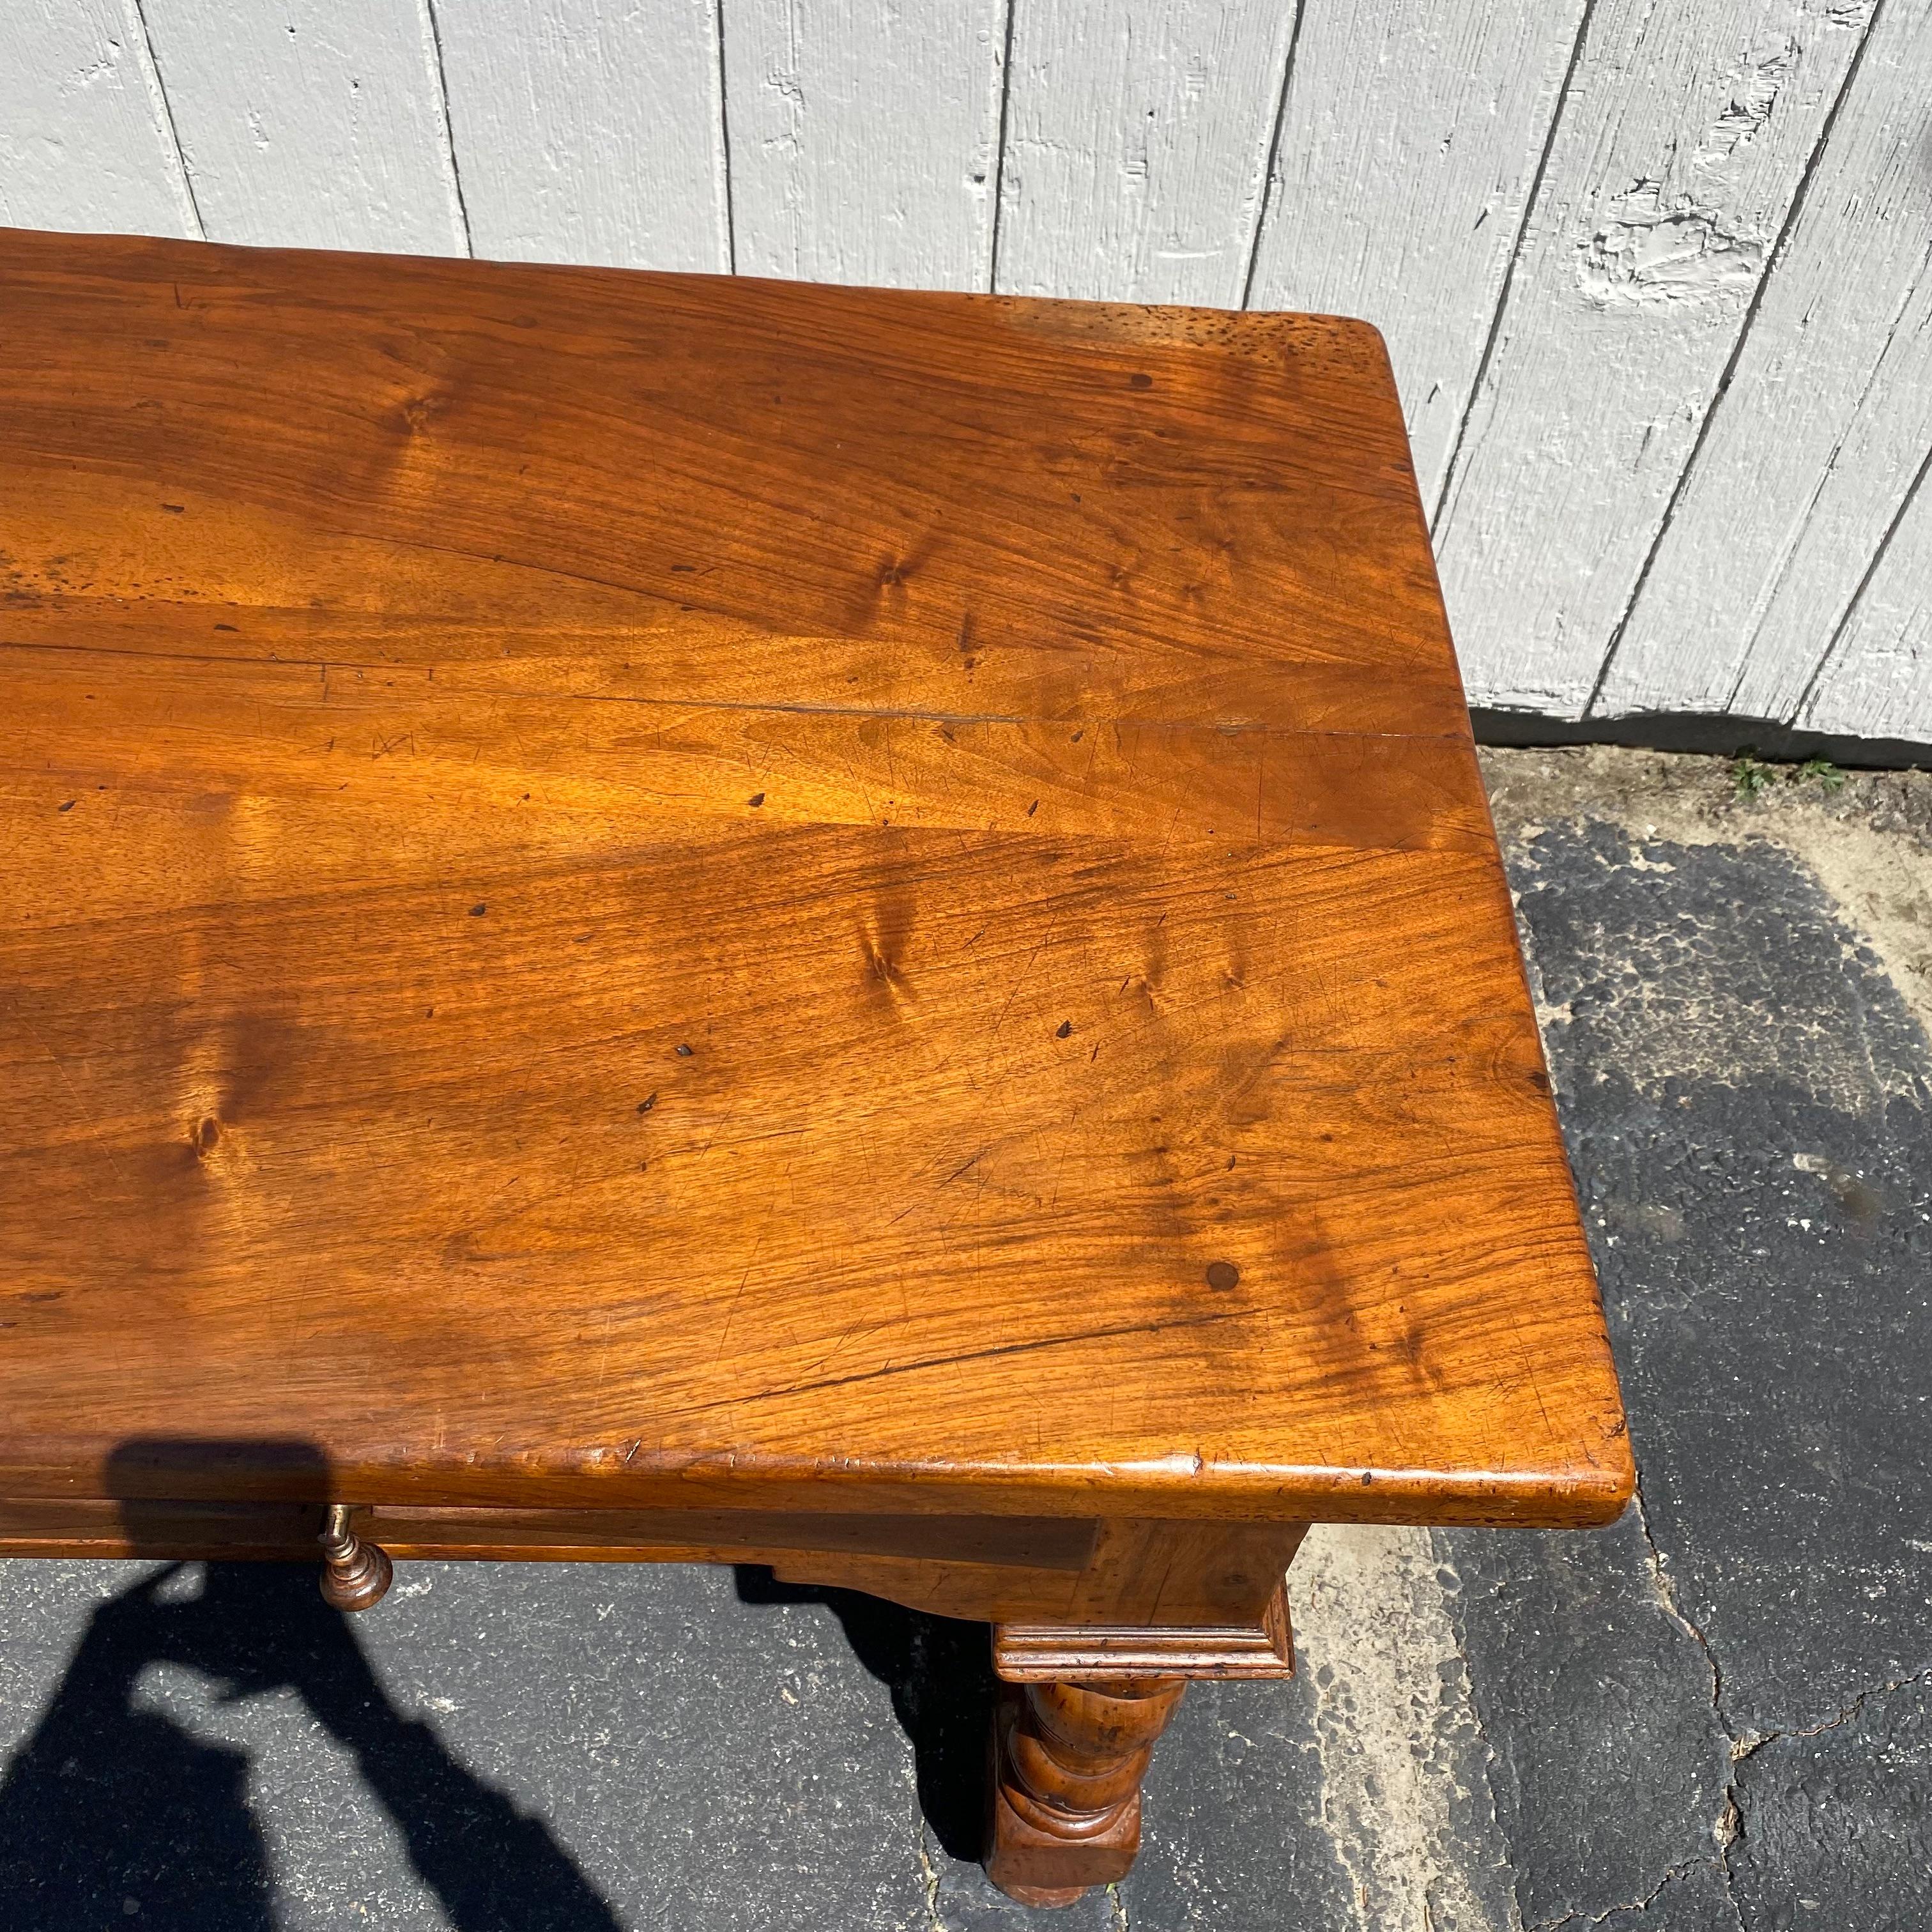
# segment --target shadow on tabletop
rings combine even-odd
[[[355,1762],[394,1823],[412,1868],[458,1932],[501,1932],[540,1925],[557,1932],[618,1932],[618,1920],[546,1828],[461,1766],[430,1727],[399,1712],[374,1672],[346,1618],[320,1598],[316,1563],[209,1562],[198,1594],[189,1565],[170,1562],[97,1607],[44,1719],[12,1759],[0,1787],[0,1924],[44,1932],[81,1932],[122,1924],[184,1932],[267,1932],[282,1923],[266,1838],[248,1800],[248,1753],[202,1738],[136,1696],[143,1672],[164,1662],[196,1671],[226,1702],[291,1690]],[[212,1462],[236,1457],[284,1470],[297,1494],[327,1467],[308,1444],[130,1444],[114,1461],[127,1485],[155,1496],[157,1470],[206,1472]],[[124,1494],[122,1524],[136,1553],[168,1555],[158,1504]],[[342,1847],[348,1867],[360,1865],[353,1844]]]
[[[994,1689],[987,1626],[924,1613],[846,1588],[782,1582],[763,1567],[736,1566],[737,1598],[745,1604],[822,1604],[833,1611],[857,1660],[889,1691],[895,1716],[914,1750],[918,1800],[926,1822],[948,1856],[962,1863],[976,1863],[985,1850],[987,1754]]]

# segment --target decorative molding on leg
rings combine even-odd
[[[342,1504],[328,1506],[320,1538],[325,1566],[320,1583],[321,1594],[332,1607],[345,1612],[365,1610],[380,1601],[389,1588],[394,1572],[389,1556],[379,1545],[358,1538],[350,1528],[350,1508]]]
[[[1110,1627],[1000,1624],[994,1628],[993,1652],[996,1674],[1006,1682],[1029,1684],[1072,1678],[1108,1684],[1165,1676],[1185,1678],[1285,1678],[1294,1675],[1292,1639],[1284,1585],[1277,1586],[1257,1622],[1251,1625],[1186,1627]]]
[[[1169,1678],[1094,1684],[1058,1682],[1001,1685],[994,1718],[988,1875],[995,1885],[1024,1904],[1045,1906],[1070,1904],[1089,1887],[1122,1877],[1134,1862],[1141,1836],[1141,1784],[1153,1747],[1186,1689],[1185,1680]]]

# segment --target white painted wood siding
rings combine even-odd
[[[1699,710],[1932,743],[1932,0],[0,0],[0,220],[26,225],[1099,298],[1315,309],[1366,316],[1389,339],[1472,700],[1568,718]]]
[[[207,237],[221,242],[440,254],[468,252],[454,170],[432,21],[425,0],[142,0],[142,11]]]
[[[1691,463],[1594,708],[1603,716],[1682,707],[1789,718],[1806,693],[1932,439],[1932,0],[1888,0],[1817,167],[1706,438]]]
[[[1804,728],[1850,736],[1932,741],[1932,490],[1926,482],[1932,456],[1922,462],[1913,485],[1815,685],[1798,713],[1798,722]]]
[[[1660,6],[1653,0],[1605,0],[1594,11],[1489,361],[1453,470],[1436,533],[1439,566],[1472,697],[1574,718],[1587,706],[1608,640],[1617,630],[1811,155],[1858,46],[1864,26],[1844,26],[1838,0],[1726,0]]]
[[[1464,418],[1579,32],[1584,0],[1490,0],[1488,5],[1447,6],[1440,0],[1332,0],[1308,8],[1298,38],[1250,298],[1251,306],[1364,315],[1383,329],[1402,393],[1425,504],[1437,505],[1453,438]]]
[[[997,286],[1004,292],[1239,308],[1244,299],[1295,10],[1280,0],[1222,0],[1221,4],[1150,8],[1143,0],[1017,0],[1003,164]]]
[[[0,10],[0,221],[17,226],[194,237],[200,230],[134,0],[9,0]]]
[[[482,256],[672,270],[728,272],[731,266],[724,168],[721,54],[716,0],[434,0],[453,143],[473,252]]]
[[[727,124],[736,268],[739,272],[828,282],[983,290],[990,285],[1007,0],[723,0]]]

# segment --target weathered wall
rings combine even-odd
[[[1368,316],[1390,339],[1472,700],[1570,718],[1678,710],[1734,713],[1834,733],[1932,740],[1932,0],[8,0],[0,9],[0,219],[13,224],[1156,301],[1329,309]]]

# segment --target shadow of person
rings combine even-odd
[[[922,1814],[947,1856],[964,1862],[976,1862],[985,1850],[987,1757],[994,1694],[988,1627],[931,1615],[844,1588],[782,1582],[766,1568],[739,1564],[735,1569],[736,1596],[743,1604],[815,1604],[831,1608],[859,1662],[889,1690],[895,1717],[914,1750],[918,1798]]]
[[[185,1665],[208,1678],[225,1702],[290,1688],[344,1746],[399,1829],[413,1868],[459,1932],[504,1932],[539,1926],[562,1932],[616,1932],[617,1920],[539,1820],[528,1816],[456,1762],[429,1726],[404,1717],[390,1701],[343,1616],[321,1601],[312,1565],[212,1563],[198,1598],[180,1594],[178,1564],[152,1574],[97,1610],[46,1714],[0,1782],[0,1922],[60,1932],[122,1924],[199,1932],[253,1932],[279,1923],[266,1845],[247,1798],[248,1754],[199,1738],[164,1714],[136,1707],[138,1679],[150,1664]]]

